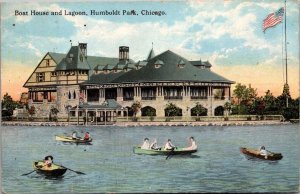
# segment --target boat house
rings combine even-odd
[[[48,52],[37,66],[24,85],[29,91],[29,106],[35,106],[38,115],[45,116],[49,115],[52,108],[58,109],[60,117],[70,116],[81,117],[99,122],[111,121],[118,117],[132,117],[136,112],[131,108],[134,103],[140,103],[140,109],[136,113],[137,117],[151,116],[158,117],[165,117],[170,115],[167,110],[171,103],[178,110],[175,116],[188,117],[195,116],[195,107],[200,105],[206,110],[202,115],[212,116],[222,114],[224,104],[231,99],[230,88],[234,82],[227,79],[211,71],[211,64],[207,61],[195,60],[197,61],[190,61],[179,55],[169,50],[156,55],[152,48],[146,58],[136,62],[129,58],[129,47],[125,46],[119,46],[119,57],[114,58],[106,57],[87,56],[87,43],[80,43],[76,46],[71,46],[70,50],[65,54]]]

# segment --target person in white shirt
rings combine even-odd
[[[147,138],[145,138],[142,146],[141,145],[141,149],[150,149],[149,139]]]
[[[261,146],[260,149],[260,155],[265,156],[265,159],[267,159],[268,155],[267,150],[266,152],[265,146]]]
[[[190,143],[189,147],[183,148],[183,150],[196,150],[197,148],[196,141],[195,143],[194,137],[190,137],[189,140],[189,145]]]
[[[77,134],[77,132],[75,130],[72,134],[72,139],[78,139]]]
[[[161,147],[158,147],[156,138],[155,137],[153,141],[150,145],[150,149],[157,150],[161,150]]]
[[[176,147],[172,144],[170,139],[168,139],[164,147],[164,150],[174,150]]]

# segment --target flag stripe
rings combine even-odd
[[[263,23],[263,31],[264,31],[269,28],[275,26],[279,23],[282,22],[282,17],[284,13],[284,9],[283,7],[281,8],[277,11],[274,13],[269,14],[264,20]]]

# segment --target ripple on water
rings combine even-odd
[[[296,192],[299,186],[299,161],[299,142],[299,131],[295,125],[274,126],[240,126],[180,127],[81,127],[23,127],[11,126],[3,127],[2,156],[3,187],[7,193],[44,193],[50,191],[56,193],[77,192],[93,193],[106,192],[235,192]],[[169,137],[176,146],[186,146],[188,136],[194,136],[199,146],[199,151],[191,156],[173,156],[166,160],[166,156],[135,155],[132,150],[133,146],[141,144],[143,137],[156,138],[161,146]],[[53,155],[55,162],[77,171],[85,172],[87,175],[79,175],[68,170],[61,179],[48,179],[35,173],[25,176],[19,176],[32,170],[32,161],[41,159],[48,154]],[[271,162],[249,159],[239,152],[239,147],[257,147],[264,144],[270,150],[283,153],[284,158],[277,162]],[[76,145],[64,144],[53,139],[56,134],[69,134],[76,129],[81,136],[86,131],[90,131],[94,140],[92,145]]]

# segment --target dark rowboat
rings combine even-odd
[[[141,147],[136,146],[133,148],[133,152],[136,154],[140,154],[153,155],[186,155],[191,154],[197,152],[197,149],[193,150],[186,150],[182,148],[176,148],[176,149],[172,151],[173,150],[161,150],[145,149],[141,149]]]
[[[277,153],[269,152],[268,150],[268,154],[266,159],[265,156],[261,155],[259,150],[255,149],[247,148],[240,148],[240,152],[248,156],[254,157],[264,160],[271,160],[273,161],[282,159],[283,157],[281,153]]]
[[[56,135],[55,138],[58,142],[59,141],[71,143],[82,144],[90,144],[92,142],[92,138],[91,138],[87,140],[82,139],[80,138],[74,139],[71,137],[64,136],[58,135]]]
[[[46,167],[44,161],[37,161],[33,163],[33,167],[35,171],[36,170],[37,173],[40,174],[44,175],[48,177],[58,177],[63,175],[67,170],[67,168],[54,164],[51,165],[51,167]]]

